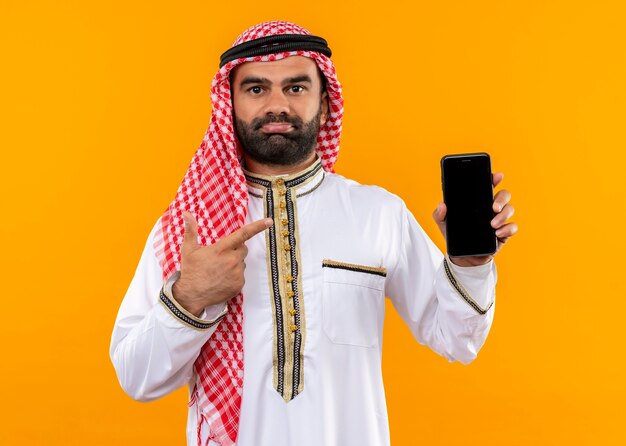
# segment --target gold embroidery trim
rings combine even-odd
[[[383,267],[375,267],[357,264],[335,261],[326,259],[322,261],[322,266],[336,267],[350,269],[362,270],[366,272],[370,272],[380,274],[387,274],[387,269]]]
[[[277,323],[277,310],[274,299],[275,295],[272,273],[271,254],[271,241],[270,230],[268,230],[265,237],[266,241],[266,256],[268,279],[268,283],[270,291],[270,297],[272,313],[273,362],[273,388],[278,390],[278,375],[277,371],[279,366],[278,351],[278,340],[276,334],[278,330]],[[264,215],[268,217],[267,199],[263,200],[264,206]],[[277,223],[275,212],[272,216]],[[265,194],[269,193],[266,189]],[[276,251],[278,252],[278,247],[276,247]],[[276,224],[273,228],[277,228]]]
[[[325,177],[325,173],[322,169],[321,177],[320,181],[310,189],[309,190],[296,195],[297,198],[299,198],[307,195],[311,193],[317,189],[319,187],[320,187]],[[303,186],[308,183],[317,178],[317,174],[310,179],[306,181],[302,184],[297,187]]]
[[[305,176],[313,170],[320,164],[321,164],[321,160],[318,158],[313,164],[304,170],[291,175],[283,176],[280,177],[255,173],[249,171],[243,168],[244,175],[248,177],[253,180],[260,180],[273,183],[273,185],[282,186],[287,182]],[[263,186],[255,183],[255,187],[263,187]],[[313,175],[311,178],[317,177],[317,175]]]
[[[188,327],[200,331],[205,331],[212,327],[223,319],[228,310],[228,306],[225,305],[221,312],[214,318],[210,320],[204,320],[197,317],[189,312],[176,301],[170,291],[164,286],[160,291],[159,301],[173,317]]]
[[[484,309],[472,298],[470,294],[456,278],[453,273],[449,265],[447,258],[444,258],[443,263],[446,276],[451,285],[467,304],[471,306],[478,314],[482,315],[486,314],[493,305],[493,301]]]
[[[300,247],[298,215],[296,203],[297,196],[292,191],[291,198],[293,212],[294,226],[294,235],[296,242],[296,259],[298,266],[298,274],[296,278],[298,290],[297,297],[298,301],[299,317],[300,326],[298,328],[301,338],[299,353],[299,381],[297,391],[298,395],[304,390],[304,349],[306,342],[306,334],[305,311],[302,278],[302,262],[300,252]],[[291,283],[295,280],[291,275],[291,270],[286,278],[287,283]],[[292,316],[295,324],[295,314]]]
[[[274,287],[274,272],[272,268],[272,256],[270,231],[266,231],[267,266],[272,312],[273,334],[274,338],[273,347],[273,386],[282,396],[287,403],[304,390],[304,350],[306,330],[305,326],[304,303],[302,288],[302,265],[300,256],[299,235],[296,202],[294,195],[294,188],[289,188],[289,194],[286,193],[286,187],[283,182],[276,181],[271,189],[273,206],[273,212],[271,216],[276,223],[274,227],[274,235],[276,267],[277,278],[276,283],[278,290]],[[291,253],[292,247],[289,239],[292,235],[295,241],[295,258],[298,268],[297,278],[292,275]],[[289,204],[293,213],[293,235],[289,230],[288,206],[286,206],[287,194],[289,198]],[[294,390],[294,367],[297,360],[299,366],[297,374],[298,385]],[[295,352],[297,333],[300,337],[300,348]],[[264,204],[264,214],[268,216],[267,195]],[[280,300],[280,310],[278,307],[276,293],[278,293]],[[282,335],[282,346],[277,335],[280,331]],[[278,326],[278,319],[279,315],[283,326]],[[297,286],[298,294],[294,293],[294,285]],[[296,314],[299,318],[299,324],[296,324]],[[294,300],[297,299],[297,312]],[[269,188],[265,193],[269,193]],[[281,368],[281,358],[283,363]]]

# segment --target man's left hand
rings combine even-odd
[[[506,223],[514,215],[514,208],[509,203],[512,195],[506,190],[501,190],[494,196],[493,208],[495,215],[491,222],[491,226],[496,230],[497,244],[496,253],[500,250],[505,243],[517,232],[518,228],[515,223]],[[495,255],[460,257],[451,257],[450,260],[458,266],[476,266],[488,263],[493,257]],[[445,203],[441,202],[433,213],[433,217],[445,239],[445,219],[447,211]],[[504,174],[499,172],[492,175],[494,188],[502,181]]]

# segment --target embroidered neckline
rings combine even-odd
[[[321,160],[318,158],[312,165],[302,171],[289,175],[268,176],[254,173],[244,170],[244,174],[248,184],[250,195],[261,199],[268,188],[284,187],[293,190],[292,194],[296,197],[303,196],[312,192],[323,182],[325,172],[322,167]]]

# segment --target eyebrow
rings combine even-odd
[[[272,83],[269,79],[261,77],[252,76],[248,76],[241,80],[239,86],[243,87],[250,84],[260,84],[271,85]],[[301,74],[303,75],[299,75],[284,79],[281,83],[282,87],[283,86],[295,83],[301,83],[306,82],[312,84],[312,80],[310,76],[305,74]]]
[[[271,82],[266,78],[250,76],[248,76],[241,80],[241,81],[239,85],[242,87],[249,84],[271,84]]]
[[[312,80],[310,76],[305,74],[301,75],[300,75],[285,79],[281,84],[284,86],[290,84],[307,82],[312,84]]]

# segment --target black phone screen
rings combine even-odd
[[[493,202],[493,189],[490,158],[485,152],[475,154],[451,155],[443,157],[441,161],[442,173],[442,182],[444,201],[447,207],[446,224],[446,231],[447,251],[450,256],[464,256],[493,254],[496,249],[496,240],[495,231],[491,226],[491,221],[495,215],[492,208]]]

